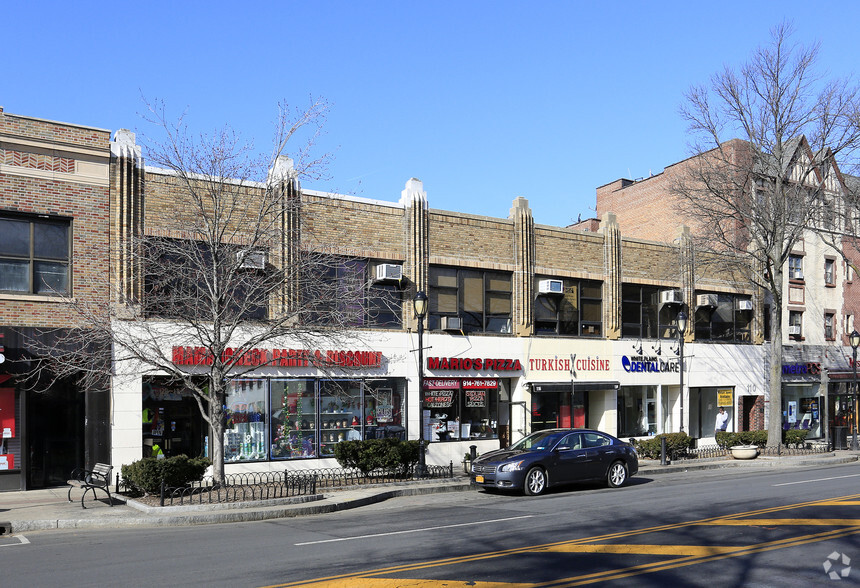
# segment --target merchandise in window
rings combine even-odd
[[[58,221],[0,218],[0,291],[39,294],[69,294],[70,226],[69,221]]]
[[[430,419],[426,424],[431,434],[427,437],[429,441],[446,441],[483,438],[498,438],[498,419],[499,393],[498,388],[478,388],[466,381],[461,386],[458,382],[454,388],[451,380],[431,380],[425,380],[424,406],[430,413]]]
[[[271,459],[317,457],[316,440],[317,425],[314,380],[290,380],[272,379],[270,395],[271,417]]]
[[[321,455],[334,455],[334,446],[339,442],[346,440],[363,440],[362,432],[364,419],[362,407],[362,400],[360,383],[353,381],[322,381],[320,387],[320,439]],[[376,426],[375,415],[371,409],[368,413],[367,427]]]
[[[264,460],[267,456],[266,445],[266,403],[267,379],[238,379],[229,381],[226,400],[226,423],[224,435],[224,462],[230,462]]]

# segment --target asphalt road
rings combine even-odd
[[[274,586],[307,585],[355,587],[430,586],[545,586],[607,585],[612,586],[860,586],[860,464],[827,467],[749,472],[730,470],[635,477],[629,486],[613,490],[594,485],[565,488],[537,498],[492,494],[480,491],[402,498],[343,513],[262,522],[180,528],[50,531],[0,538],[0,586]]]

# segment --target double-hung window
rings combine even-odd
[[[803,257],[798,255],[789,255],[789,279],[794,280],[804,280],[803,271]]]
[[[0,291],[5,292],[51,295],[64,295],[70,293],[70,241],[71,233],[69,220],[56,219],[0,217]]]
[[[824,274],[824,281],[827,286],[835,286],[835,261],[832,259],[825,259]]]

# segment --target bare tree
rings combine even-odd
[[[225,401],[230,380],[259,367],[259,360],[249,367],[246,354],[264,344],[288,341],[308,349],[335,349],[356,337],[354,328],[367,319],[367,282],[351,261],[332,255],[315,240],[304,213],[299,178],[322,178],[329,156],[312,157],[313,147],[326,114],[327,103],[317,100],[290,116],[284,106],[276,127],[274,150],[268,157],[259,157],[229,128],[195,138],[182,120],[170,123],[162,104],[149,105],[151,118],[166,138],[150,146],[146,160],[163,169],[158,174],[172,203],[163,195],[147,194],[147,206],[168,205],[159,226],[148,226],[120,238],[111,252],[112,270],[96,287],[111,289],[111,303],[95,306],[70,297],[67,302],[82,326],[41,351],[52,359],[43,365],[56,377],[83,377],[93,382],[121,370],[128,361],[136,372],[158,374],[191,391],[210,430],[214,475],[224,480]],[[193,368],[176,361],[172,347],[194,348],[198,357]],[[287,147],[300,137],[304,140],[295,162],[283,156]],[[304,359],[324,371],[332,366],[328,359],[311,356]],[[112,349],[111,362],[95,361],[94,349]],[[124,279],[121,271],[131,272],[133,279]]]
[[[785,23],[773,29],[771,43],[755,50],[749,61],[738,69],[728,67],[713,76],[708,85],[691,87],[680,110],[696,140],[693,145],[694,157],[686,161],[674,187],[693,226],[696,246],[710,261],[721,260],[727,270],[754,283],[771,301],[771,343],[769,351],[769,405],[768,444],[781,444],[782,425],[781,420],[782,312],[785,300],[784,272],[790,253],[801,238],[834,221],[835,203],[839,196],[828,182],[829,170],[836,168],[836,159],[851,159],[860,144],[860,100],[857,87],[844,80],[826,80],[817,70],[819,44],[806,47],[790,43],[791,27]]]

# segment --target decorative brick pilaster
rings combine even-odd
[[[682,298],[686,308],[685,311],[688,316],[686,333],[684,333],[685,341],[693,341],[695,330],[695,319],[694,315],[695,307],[695,267],[694,246],[689,226],[682,225],[679,235],[681,286]]]
[[[603,312],[604,336],[608,339],[619,339],[621,335],[621,291],[622,277],[621,232],[615,214],[610,212],[605,214],[601,222],[600,230],[604,236],[604,273],[605,279],[603,285]]]
[[[404,276],[410,279],[413,287],[411,290],[410,301],[415,292],[423,290],[427,293],[428,285],[429,247],[428,229],[429,219],[427,197],[421,181],[412,177],[406,184],[401,194],[400,204],[404,206],[405,211],[403,228],[406,242],[406,260],[404,266]],[[403,303],[403,323],[410,328],[416,326],[411,304]]]
[[[119,129],[110,143],[111,157],[111,178],[110,187],[111,209],[111,232],[114,236],[114,245],[111,252],[111,271],[113,275],[113,303],[121,306],[132,312],[139,307],[141,300],[143,277],[140,252],[135,249],[141,246],[141,239],[144,233],[144,165],[140,147],[136,145],[134,133],[126,129]]]
[[[534,328],[534,287],[535,265],[535,240],[533,215],[526,198],[517,197],[513,202],[509,215],[509,219],[513,220],[513,241],[514,264],[516,268],[513,274],[513,314],[512,318],[514,334],[518,336],[529,336],[533,334]]]

